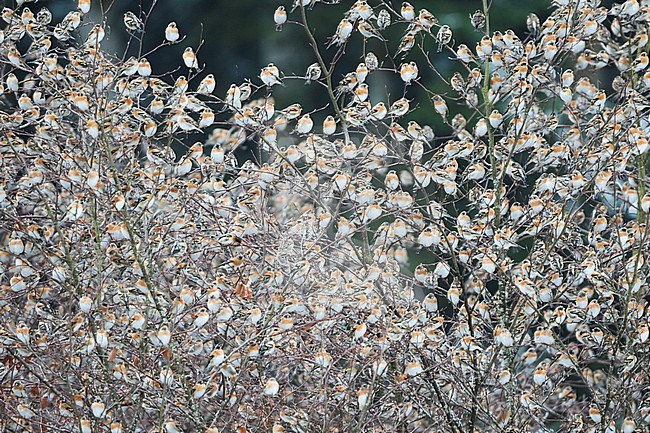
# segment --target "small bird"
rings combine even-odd
[[[400,14],[404,20],[409,21],[414,21],[415,19],[415,10],[413,6],[409,3],[407,2],[403,2],[401,7]]]
[[[438,52],[442,52],[444,45],[448,45],[451,41],[453,35],[451,29],[448,25],[444,25],[440,27],[440,28],[437,34],[436,39],[438,42]]]
[[[359,85],[355,88],[354,95],[352,102],[353,104],[358,103],[356,104],[361,103],[365,101],[368,97],[369,92],[368,85],[364,83],[363,83]]]
[[[178,427],[178,424],[174,421],[168,421],[164,423],[165,431],[168,433],[183,433],[182,429]]]
[[[105,404],[100,401],[96,401],[91,404],[91,409],[93,413],[93,415],[97,418],[104,418],[106,414],[105,411]]]
[[[138,74],[142,77],[148,77],[150,76],[152,72],[152,68],[150,63],[146,58],[142,58],[138,64]]]
[[[313,81],[314,81],[318,80],[321,76],[322,72],[321,66],[317,63],[312,63],[307,69],[305,78],[306,78],[305,84],[310,84],[312,80]]]
[[[313,126],[313,121],[310,116],[309,114],[305,114],[298,120],[295,131],[299,133],[300,134],[307,134],[312,130]]]
[[[383,37],[369,22],[365,21],[361,21],[358,25],[358,29],[364,38],[368,39],[373,38],[377,38],[382,41],[386,41]]]
[[[318,0],[294,0],[293,5],[291,12],[293,12],[296,8],[303,7],[311,9]]]
[[[428,31],[435,25],[438,23],[437,18],[430,12],[426,9],[421,9],[418,15],[418,22],[422,27]]]
[[[17,48],[13,46],[7,50],[6,55],[10,63],[16,67],[22,67],[22,64],[21,55]]]
[[[36,15],[36,20],[39,24],[46,25],[50,24],[52,20],[52,15],[49,9],[45,7],[42,7]],[[80,0],[79,3],[86,2],[90,3],[90,1],[88,0]],[[83,14],[83,10],[80,5],[79,7]],[[90,7],[88,5],[88,11]]]
[[[89,0],[78,0],[78,8],[83,14],[87,14],[90,10],[91,6],[91,1]]]
[[[300,104],[296,103],[287,107],[283,110],[279,111],[286,117],[287,120],[292,120],[297,118],[301,115],[302,111],[302,108]]]
[[[383,9],[378,13],[376,21],[377,25],[380,30],[384,30],[390,26],[391,22],[391,18],[390,13],[385,9]]]
[[[20,322],[15,331],[15,334],[19,341],[20,341],[25,344],[28,344],[30,340],[29,329],[24,322]]]
[[[123,20],[126,28],[131,32],[141,32],[144,26],[143,21],[139,18],[131,11],[127,11],[123,16]]]
[[[561,76],[562,86],[567,87],[571,86],[573,84],[574,80],[574,74],[572,70],[568,69],[563,72]]]
[[[413,121],[409,121],[407,125],[407,131],[412,139],[416,140],[420,140],[423,139],[423,135],[422,128],[417,122]]]
[[[276,146],[277,144],[277,131],[275,128],[271,127],[266,129],[262,132],[262,138],[266,144],[270,145],[271,146]]]
[[[384,181],[385,185],[390,191],[394,191],[398,188],[400,183],[399,178],[395,170],[390,170],[386,175]]]
[[[379,66],[379,61],[376,55],[372,52],[368,52],[364,58],[365,64],[368,70],[372,71],[376,70]]]
[[[476,30],[480,30],[484,28],[486,24],[486,17],[482,11],[478,10],[476,11],[470,15],[470,20],[472,25],[475,29]]]
[[[434,95],[432,99],[434,106],[434,110],[439,114],[446,120],[449,110],[447,105],[444,99],[439,95]]]
[[[393,103],[390,107],[388,114],[393,117],[400,117],[405,115],[409,110],[409,101],[405,98],[401,98]]]
[[[334,134],[336,131],[336,122],[333,116],[329,115],[324,119],[322,128],[323,132],[323,135],[327,135],[326,136]]]
[[[338,24],[335,34],[331,39],[327,47],[329,47],[335,44],[338,46],[340,46],[347,41],[351,34],[353,30],[354,26],[352,22],[345,18]]]
[[[636,14],[640,11],[640,5],[638,1],[639,0],[626,0],[622,5],[621,4],[620,15],[626,17],[630,17]]]
[[[165,31],[165,39],[169,42],[174,43],[179,40],[180,36],[180,34],[176,23],[174,22],[170,22],[166,28]]]
[[[192,69],[196,69],[200,66],[198,66],[198,61],[196,55],[193,50],[192,47],[187,47],[184,51],[182,56],[184,63],[188,68]]]
[[[355,71],[355,75],[358,83],[364,83],[367,76],[369,72],[369,70],[366,64],[364,63],[360,63],[357,67]]]
[[[367,21],[374,17],[373,8],[364,0],[359,0],[355,2],[355,3],[349,13],[349,20],[355,21],[359,18],[362,20]]]
[[[424,370],[422,367],[420,362],[414,361],[416,362],[411,362],[407,364],[405,371],[405,373],[409,376],[415,376],[423,372]]]
[[[281,5],[275,10],[274,15],[274,21],[276,25],[276,31],[282,31],[282,26],[286,23],[287,19],[287,13],[285,7]]]
[[[646,52],[643,52],[633,61],[631,66],[635,73],[636,72],[640,72],[646,69],[647,68],[650,61],[650,58]]]
[[[371,110],[370,117],[373,120],[379,121],[383,119],[384,119],[388,112],[387,108],[383,102],[380,102],[373,106]]]
[[[242,101],[246,101],[250,96],[252,93],[252,88],[249,82],[245,82],[247,83],[244,83],[239,86],[240,92],[240,97]]]
[[[18,411],[19,416],[27,420],[28,420],[36,416],[36,414],[29,406],[22,404],[18,404],[16,407],[17,413]]]
[[[396,53],[396,56],[404,52],[404,57],[409,53],[414,46],[416,41],[415,35],[406,33],[401,40]]]
[[[278,394],[279,390],[279,384],[275,378],[271,378],[266,381],[264,388],[264,394],[270,396],[274,396]]]
[[[369,390],[366,388],[362,389],[360,389],[357,393],[357,398],[358,402],[359,410],[362,411],[368,406],[369,401]]]
[[[482,164],[478,163],[467,167],[464,178],[468,180],[474,180],[478,181],[484,178],[486,172],[486,168]]]
[[[215,78],[213,74],[208,74],[200,83],[197,89],[197,93],[204,95],[212,94],[216,86],[216,82]]]
[[[535,37],[539,34],[540,28],[540,20],[538,16],[534,13],[529,13],[531,14],[528,14],[526,22],[527,28],[530,33],[533,37]]]
[[[167,347],[169,344],[171,340],[171,333],[167,325],[162,325],[156,334],[157,339],[159,340],[162,346]]]
[[[242,104],[241,94],[241,90],[236,84],[232,84],[228,90],[226,94],[226,103],[237,109],[241,108]]]
[[[337,97],[344,93],[350,93],[358,83],[356,76],[356,72],[351,72],[346,74],[337,87],[335,93]]]
[[[493,110],[491,114],[489,115],[488,119],[490,124],[493,128],[497,128],[502,124],[503,120],[503,115],[497,110]]]
[[[267,87],[271,87],[277,84],[282,84],[280,77],[280,73],[278,68],[272,63],[270,63],[260,71],[260,78]]]
[[[594,404],[591,404],[588,410],[589,417],[591,418],[594,423],[598,424],[601,422],[602,418],[600,411]]]
[[[413,80],[417,79],[419,71],[416,63],[412,61],[411,62],[402,64],[400,67],[400,77],[408,86]]]
[[[194,316],[194,320],[193,324],[196,328],[200,328],[206,324],[209,321],[210,317],[209,313],[204,309],[202,310],[197,312]]]
[[[65,16],[61,22],[61,27],[68,31],[72,31],[76,29],[81,23],[81,12],[77,11],[71,11]]]

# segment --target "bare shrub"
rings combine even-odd
[[[488,3],[469,18],[476,29],[475,47],[457,43],[452,28],[428,11],[386,1],[353,2],[328,41],[314,38],[310,7],[328,8],[328,2],[305,1],[275,11],[275,26],[301,26],[313,50],[313,63],[302,77],[281,73],[280,65],[268,64],[257,76],[231,86],[226,95],[213,95],[215,78],[201,69],[199,48],[186,47],[179,70],[169,75],[152,71],[146,57],[120,58],[103,49],[104,23],[88,23],[89,1],[82,0],[61,22],[52,22],[49,10],[26,4],[2,10],[0,130],[0,375],[1,379],[0,430],[11,432],[245,432],[402,432],[647,431],[650,420],[648,385],[648,175],[648,2],[632,0],[606,8],[597,0],[556,0],[545,20],[529,15],[527,35],[491,29]],[[330,99],[309,113],[299,103],[276,108],[273,89],[292,80],[323,86]],[[124,15],[124,29],[136,43],[151,16]],[[383,42],[385,53],[367,51],[368,42],[396,30],[402,39]],[[171,22],[158,48],[183,42],[182,32]],[[244,143],[256,143],[255,159],[239,163],[233,153]],[[436,68],[437,59],[450,58],[460,70],[447,77]],[[425,113],[435,127],[405,120],[416,109]],[[402,93],[383,98],[374,83],[389,83]],[[432,79],[444,81],[449,91],[435,95],[426,85]],[[342,59],[362,55],[355,70],[343,70]],[[187,146],[198,132],[209,132],[209,139]],[[347,42],[365,40],[360,53]]]

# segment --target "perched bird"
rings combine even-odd
[[[538,16],[534,13],[529,13],[531,14],[528,14],[526,22],[527,28],[530,33],[533,37],[535,37],[539,34],[540,28],[540,20]]]
[[[418,22],[425,30],[430,31],[431,28],[438,23],[437,18],[430,12],[426,9],[421,9],[418,15]]]
[[[390,107],[388,114],[393,117],[400,117],[405,115],[409,110],[409,101],[405,98],[401,98],[393,103]]]
[[[358,85],[354,91],[354,96],[352,102],[354,104],[358,104],[364,102],[368,98],[369,90],[368,85],[364,83]]]
[[[297,133],[302,134],[307,134],[312,130],[313,126],[313,121],[310,116],[309,114],[304,114],[298,121],[295,129]]]
[[[91,404],[91,409],[93,413],[93,415],[97,418],[104,418],[106,414],[105,411],[105,404],[100,401],[96,401]]]
[[[90,11],[91,5],[91,0],[78,0],[77,8],[84,14],[86,14]]]
[[[278,394],[279,390],[279,384],[275,378],[269,378],[265,384],[264,389],[264,394],[270,396],[274,396]]]
[[[369,72],[369,69],[365,63],[360,63],[357,67],[355,71],[356,78],[358,83],[364,83],[367,76]]]
[[[470,20],[472,25],[476,30],[480,30],[484,28],[486,24],[486,17],[485,15],[482,11],[478,10],[471,14],[470,16]]]
[[[216,82],[215,78],[213,74],[208,74],[199,84],[197,88],[197,93],[205,95],[212,94],[216,86]]]
[[[419,73],[417,64],[412,61],[411,62],[402,64],[400,67],[400,77],[408,86],[413,80],[417,79]]]
[[[368,52],[364,58],[364,62],[366,66],[369,71],[373,71],[377,69],[379,66],[379,61],[376,55],[372,52]]]
[[[280,72],[278,68],[272,63],[270,63],[260,71],[260,78],[267,87],[271,87],[277,84],[282,84],[280,77]]]
[[[351,34],[353,30],[354,26],[352,22],[345,18],[340,21],[337,27],[335,34],[331,39],[327,47],[329,47],[335,44],[338,46],[340,46],[347,41]]]
[[[192,69],[196,69],[200,66],[198,66],[198,61],[196,55],[193,50],[192,47],[187,47],[184,51],[182,56],[184,63],[188,68]]]
[[[439,95],[434,95],[432,99],[434,106],[434,110],[444,118],[442,119],[446,119],[449,112],[448,106],[447,105],[444,99]]]
[[[372,18],[374,18],[373,8],[364,0],[357,0],[350,11],[348,17],[351,21],[355,21],[359,18],[364,21],[368,21]]]
[[[364,410],[367,406],[369,402],[369,390],[365,388],[364,389],[360,389],[357,393],[357,397],[359,409],[360,411]]]
[[[409,53],[414,46],[416,40],[415,35],[406,33],[401,40],[396,53],[396,56],[404,52],[404,57]]]
[[[49,9],[43,6],[36,15],[36,20],[39,24],[46,25],[50,24],[52,20],[52,15]],[[82,13],[86,13],[82,11],[87,7],[82,5],[81,6],[81,2],[88,3],[87,9],[90,10],[90,0],[79,0],[79,8]]]
[[[287,107],[283,110],[279,111],[286,117],[287,120],[292,120],[297,118],[301,115],[302,111],[302,108],[300,104],[296,103]]]
[[[133,12],[127,11],[123,17],[123,21],[127,29],[131,32],[142,32],[144,24],[141,19],[136,16]]]
[[[22,66],[21,54],[15,46],[11,46],[6,52],[7,59],[8,59],[10,63],[16,67],[21,68]]]
[[[387,108],[383,102],[380,102],[373,106],[371,110],[370,117],[373,120],[379,121],[385,118],[385,117],[388,113],[388,109]]]
[[[373,38],[377,38],[382,41],[386,41],[385,40],[378,30],[373,27],[368,21],[360,21],[357,28],[364,38],[368,39]]]
[[[266,144],[270,145],[271,146],[276,146],[277,144],[277,131],[276,129],[271,127],[266,129],[262,132],[262,138]]]
[[[165,39],[169,42],[174,43],[179,40],[180,36],[179,29],[178,31],[177,24],[174,22],[170,22],[166,28],[165,31]]]
[[[306,79],[305,84],[310,84],[312,80],[313,81],[314,81],[318,80],[321,76],[322,72],[320,65],[317,63],[312,63],[307,69],[305,77]]]
[[[287,13],[285,7],[281,5],[275,10],[274,15],[274,21],[276,25],[276,31],[280,31],[282,30],[282,26],[286,23],[287,19]]]
[[[315,3],[320,0],[294,0],[292,10],[291,9],[292,13],[296,8],[302,7],[309,8],[309,9],[313,7]]]
[[[399,178],[395,170],[390,170],[386,175],[384,181],[385,185],[390,191],[394,191],[398,188],[400,183]]]
[[[641,72],[647,68],[650,61],[650,58],[646,52],[643,52],[633,61],[631,66],[635,73],[636,72]]]
[[[438,52],[442,52],[444,45],[448,45],[451,41],[453,35],[451,29],[448,25],[444,25],[440,27],[440,28],[436,36],[436,39],[438,43]]]
[[[336,122],[333,116],[332,115],[329,115],[324,119],[322,127],[323,133],[326,136],[334,134],[336,130]]]
[[[183,433],[183,431],[178,425],[175,421],[166,421],[164,425],[165,431],[168,433]]]
[[[345,93],[349,93],[355,88],[358,83],[355,71],[350,73],[346,74],[337,87],[335,91],[337,97]]]
[[[377,25],[380,30],[384,30],[390,26],[391,22],[391,18],[390,13],[385,9],[383,9],[378,13],[376,21]]]
[[[415,10],[413,6],[409,3],[407,2],[403,2],[401,7],[400,14],[404,20],[409,21],[414,21],[415,19]]]
[[[242,107],[241,90],[236,84],[232,84],[228,90],[226,94],[226,103],[234,108],[239,109]]]

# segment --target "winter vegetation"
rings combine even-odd
[[[143,37],[159,39],[156,51],[185,42],[182,30],[172,21],[163,34],[148,34],[146,23],[157,11],[134,8],[117,27],[90,18],[91,8],[102,9],[100,1],[79,0],[59,22],[44,4],[21,0],[2,10],[0,45],[0,432],[210,433],[225,432],[449,432],[642,432],[650,429],[649,254],[650,179],[647,175],[650,131],[649,0],[630,0],[607,7],[598,0],[554,0],[543,19],[530,13],[524,33],[491,25],[489,1],[483,0],[469,18],[476,39],[465,43],[455,39],[453,25],[437,20],[434,1],[430,11],[393,0],[301,0],[279,6],[267,26],[301,28],[314,59],[303,74],[286,73],[274,62],[220,94],[214,91],[217,77],[202,67],[200,46],[186,46],[174,71],[154,71],[141,48]],[[312,110],[295,102],[277,107],[273,94],[283,86],[303,82],[323,89],[328,97]],[[324,29],[310,19],[314,11],[346,5],[337,28]],[[137,55],[118,55],[104,47],[112,34],[122,32]],[[455,66],[449,74],[436,67],[440,58]],[[254,150],[249,158],[234,157],[242,145]],[[434,80],[447,90],[436,93],[429,87]],[[408,120],[415,111],[429,123]]]

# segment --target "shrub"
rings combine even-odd
[[[643,431],[648,428],[648,214],[648,28],[650,5],[632,0],[606,8],[597,0],[556,0],[545,20],[529,14],[527,35],[491,29],[488,3],[469,18],[476,29],[476,47],[455,42],[452,28],[427,11],[383,1],[353,3],[327,42],[314,38],[310,7],[329,8],[327,2],[306,1],[275,11],[275,25],[303,27],[315,57],[305,76],[286,75],[273,63],[261,69],[260,76],[232,85],[225,95],[213,95],[215,78],[200,69],[199,49],[185,48],[180,71],[157,75],[145,57],[121,58],[104,49],[105,24],[87,23],[90,0],[82,0],[61,22],[53,23],[48,9],[4,8],[1,42],[0,315],[3,431],[190,432],[244,431],[349,432]],[[298,102],[276,108],[273,89],[293,79],[324,87],[330,99],[314,112],[305,112]],[[149,16],[124,15],[125,30],[138,40]],[[366,42],[392,30],[400,39],[380,43],[387,51],[379,56],[367,50]],[[160,37],[161,48],[183,42],[173,22]],[[342,59],[358,55],[352,40],[363,41],[362,64],[344,71]],[[244,143],[255,145],[255,158],[238,162],[233,153]],[[450,57],[458,70],[447,76],[436,68],[437,60]],[[401,88],[402,94],[381,100],[381,82]],[[434,127],[406,120],[416,108]],[[448,88],[438,95],[427,87],[433,76]],[[209,133],[207,140],[188,145],[201,132]]]

